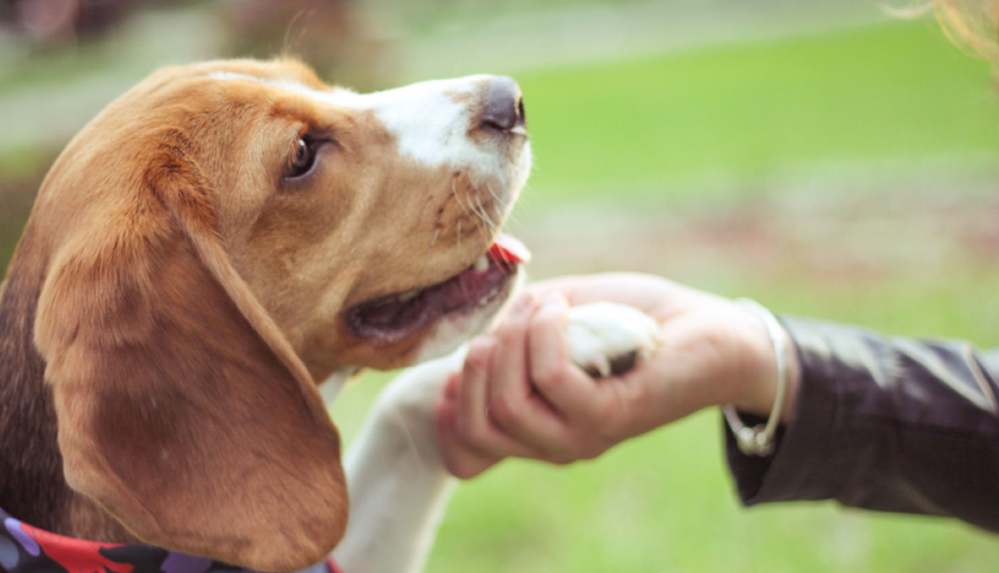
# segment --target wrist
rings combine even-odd
[[[753,300],[743,299],[738,303],[758,318],[764,325],[770,345],[771,352],[759,354],[761,368],[756,372],[750,369],[751,375],[760,374],[755,383],[746,387],[756,391],[749,394],[749,399],[742,404],[757,414],[761,414],[759,409],[762,404],[770,403],[765,424],[748,425],[741,419],[736,405],[731,403],[722,407],[726,422],[735,439],[738,448],[744,455],[767,456],[774,454],[778,426],[793,411],[793,407],[788,406],[787,398],[790,375],[787,362],[792,352],[790,336],[773,313]]]
[[[747,324],[745,345],[747,357],[740,369],[741,373],[740,394],[731,403],[740,411],[764,417],[770,416],[777,396],[779,383],[776,351],[782,352],[784,363],[784,396],[779,414],[781,423],[789,422],[795,406],[800,378],[800,366],[795,343],[783,327],[780,328],[781,343],[774,344],[765,322],[758,314],[745,309],[739,309],[747,318]]]

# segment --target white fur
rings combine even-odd
[[[467,348],[463,346],[448,357],[414,367],[402,374],[380,397],[359,436],[349,450],[345,463],[351,506],[351,516],[346,536],[332,555],[347,573],[414,573],[421,571],[430,551],[439,524],[455,482],[444,469],[436,442],[435,409],[449,375],[461,369]],[[570,353],[580,366],[598,366],[623,353],[637,351],[644,355],[652,351],[657,343],[658,327],[652,319],[632,308],[608,303],[599,303],[571,308],[566,332]]]
[[[443,166],[498,165],[502,158],[473,143],[467,136],[471,121],[469,106],[459,102],[461,98],[477,97],[488,80],[488,76],[472,76],[458,79],[427,81],[389,90],[362,95],[342,88],[322,93],[319,99],[341,107],[372,111],[389,132],[395,135],[401,154],[429,167]]]
[[[460,103],[462,99],[476,96],[484,87],[490,76],[480,75],[452,79],[424,81],[397,88],[365,94],[360,94],[345,88],[318,90],[293,80],[270,80],[248,75],[226,72],[215,72],[212,77],[222,80],[240,80],[257,82],[304,96],[320,103],[351,110],[372,112],[389,132],[394,135],[402,154],[429,167],[498,164],[500,158],[474,144],[467,136],[470,126],[470,113],[467,105]]]
[[[460,369],[466,349],[461,348],[448,357],[407,369],[380,397],[360,433],[348,452],[345,462],[351,511],[347,534],[334,551],[333,557],[346,573],[414,573],[421,571],[432,546],[436,531],[455,482],[444,468],[436,443],[434,409],[448,375]]]
[[[434,410],[448,375],[462,367],[465,349],[460,347],[449,356],[408,370],[381,396],[345,461],[352,514],[346,535],[333,554],[347,573],[410,573],[422,570],[453,484],[443,465],[436,445]],[[342,88],[319,90],[289,79],[273,80],[238,73],[218,72],[210,75],[216,80],[254,82],[306,98],[333,111],[340,110],[371,114],[393,137],[400,157],[429,169],[447,168],[464,173],[476,184],[495,196],[502,220],[528,177],[532,157],[527,141],[513,162],[504,148],[510,142],[485,133],[472,137],[478,118],[472,116],[488,89],[489,75],[423,82],[395,89],[362,95]],[[436,324],[417,354],[420,361],[444,356],[490,325],[507,296],[499,296],[496,301],[465,314],[446,318]],[[324,399],[330,404],[352,371],[340,371],[320,387]]]
[[[657,322],[647,315],[630,306],[612,303],[600,302],[570,308],[570,317],[566,333],[571,357],[574,363],[585,369],[596,370],[603,378],[611,374],[611,359],[633,352],[638,351],[638,360],[642,360],[652,353],[658,345],[660,328]]]
[[[467,172],[475,179],[496,181],[496,187],[489,190],[503,200],[504,212],[512,205],[515,194],[526,182],[532,161],[530,145],[526,141],[515,165],[510,164],[497,147],[498,143],[485,139],[475,142],[469,136],[473,119],[466,101],[481,97],[491,76],[478,75],[452,79],[420,82],[398,88],[365,94],[360,94],[344,88],[318,90],[292,80],[271,80],[230,72],[214,72],[211,77],[224,81],[252,81],[306,97],[318,103],[342,109],[371,112],[395,139],[400,155],[429,168],[446,167]]]
[[[345,367],[336,371],[318,387],[324,403],[332,404],[349,379],[357,373],[357,368]]]

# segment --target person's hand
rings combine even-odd
[[[561,464],[597,456],[619,442],[671,422],[706,407],[732,403],[745,412],[768,415],[775,398],[776,368],[773,347],[762,319],[732,301],[684,287],[654,276],[633,274],[610,274],[563,278],[536,284],[521,296],[495,330],[473,341],[461,372],[450,377],[438,410],[438,438],[446,466],[456,476],[469,479],[507,456],[531,458]],[[569,360],[564,333],[569,306],[605,300],[630,305],[653,317],[662,327],[661,344],[654,354],[624,376],[593,380]],[[797,368],[793,350],[789,352],[790,385],[782,415],[792,411],[797,383]]]

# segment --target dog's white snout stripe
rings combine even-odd
[[[396,140],[400,154],[428,167],[451,166],[457,168],[471,168],[498,173],[504,171],[499,154],[487,146],[477,144],[468,136],[473,118],[471,109],[483,95],[485,86],[493,76],[479,75],[453,79],[425,81],[398,88],[366,94],[361,94],[342,88],[318,90],[292,80],[271,80],[243,74],[227,72],[215,72],[210,77],[226,81],[252,81],[302,95],[320,103],[347,109],[372,112],[385,128]]]
[[[401,154],[429,167],[449,166],[462,167],[481,165],[496,169],[500,167],[496,153],[475,144],[468,136],[472,120],[471,105],[481,96],[482,88],[489,76],[472,76],[466,78],[422,82],[391,90],[358,96],[395,137]]]
[[[355,110],[372,113],[395,141],[399,155],[429,169],[447,168],[467,175],[472,183],[495,197],[501,203],[496,207],[503,218],[512,206],[515,198],[526,182],[532,165],[531,146],[525,141],[517,156],[512,158],[500,148],[499,142],[489,138],[473,138],[471,122],[476,121],[473,110],[479,108],[492,76],[480,75],[454,79],[425,81],[398,88],[363,95],[343,88],[324,90],[315,89],[293,80],[273,80],[229,72],[216,72],[210,76],[221,81],[252,81],[309,98],[318,103],[346,110]]]

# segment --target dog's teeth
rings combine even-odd
[[[482,255],[475,261],[474,266],[475,270],[479,272],[484,272],[489,269],[490,263],[486,255]]]
[[[413,290],[402,294],[398,296],[398,300],[404,303],[409,301],[415,298],[419,294],[419,290]]]

